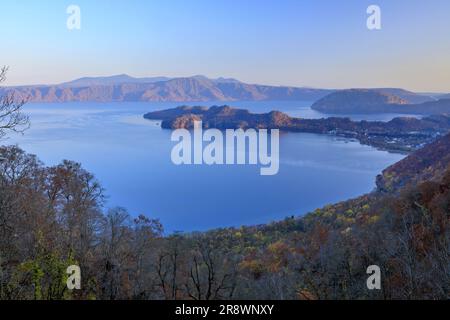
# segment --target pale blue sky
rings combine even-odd
[[[57,83],[84,76],[108,75],[125,73],[135,76],[186,76],[201,74],[211,77],[234,77],[250,83],[338,88],[353,87],[403,87],[411,90],[450,92],[450,0],[341,0],[146,0],[95,0],[56,1],[52,0],[1,0],[0,32],[2,51],[0,55],[0,63],[11,66],[7,85],[47,83]],[[366,10],[369,4],[378,4],[382,11],[382,31],[369,31],[366,27]],[[81,7],[81,31],[69,31],[66,27],[66,9],[71,3]]]

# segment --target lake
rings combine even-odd
[[[106,207],[123,206],[133,215],[144,214],[152,218],[160,219],[168,233],[176,231],[201,231],[214,228],[259,224],[283,219],[288,216],[298,216],[328,204],[348,199],[371,191],[375,186],[375,177],[386,167],[402,159],[404,155],[394,154],[361,145],[355,141],[324,135],[300,133],[281,133],[280,138],[280,170],[276,176],[260,176],[258,166],[176,166],[171,162],[170,153],[174,143],[170,141],[171,131],[161,129],[157,123],[143,119],[143,114],[150,111],[174,107],[182,103],[66,103],[62,104],[28,104],[24,109],[30,116],[32,126],[23,136],[17,135],[12,136],[2,144],[17,144],[26,151],[37,155],[46,165],[54,165],[65,159],[77,161],[96,176],[106,190],[107,198]],[[256,112],[265,112],[275,109],[283,111],[293,116],[308,118],[322,118],[327,116],[310,109],[310,102],[230,102],[234,106],[246,108]],[[357,120],[361,119],[386,121],[397,115],[360,115],[351,117]],[[189,105],[212,105],[215,103],[183,103]]]

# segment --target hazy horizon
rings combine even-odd
[[[450,42],[446,40],[450,27],[450,2],[444,0],[422,1],[351,0],[344,3],[324,0],[308,1],[293,0],[261,2],[251,0],[237,4],[226,1],[199,1],[192,3],[177,0],[144,2],[134,0],[123,2],[77,0],[73,2],[44,0],[39,2],[5,0],[2,5],[6,15],[0,19],[0,26],[4,48],[0,64],[11,66],[5,86],[56,84],[84,77],[106,76],[126,73],[135,77],[164,76],[174,78],[202,74],[210,78],[231,77],[246,83],[284,86],[341,89],[346,88],[374,88],[387,87],[404,88],[411,91],[445,93],[450,92]],[[375,4],[381,7],[381,30],[367,30],[367,6]],[[68,30],[66,23],[68,16],[66,9],[71,3],[81,8],[81,30]]]
[[[227,79],[231,79],[239,81],[246,84],[255,85],[261,85],[287,87],[309,88],[314,89],[338,90],[343,89],[371,89],[394,88],[393,87],[371,86],[373,87],[344,87],[340,88],[328,87],[318,87],[305,85],[303,86],[298,86],[286,84],[255,83],[247,83],[238,79],[230,77],[225,76],[215,77],[209,77],[211,76],[197,74],[193,75],[179,76],[169,77],[165,75],[159,75],[137,76],[131,75],[127,73],[123,73],[119,74],[103,75],[98,75],[80,76],[76,78],[72,79],[67,79],[58,83],[36,83],[13,85],[4,85],[7,87],[48,86],[56,86],[80,80],[85,79],[106,78],[110,78],[120,76],[126,76],[137,79],[150,78],[159,78],[166,77],[170,79],[177,79],[199,77],[205,77],[211,80],[215,80],[220,78]],[[396,88],[405,90],[421,94],[448,94],[448,92],[442,91],[441,92],[435,91],[415,91],[405,87],[394,87]]]

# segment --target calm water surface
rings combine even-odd
[[[259,166],[174,166],[169,158],[173,144],[170,140],[170,131],[161,129],[157,123],[145,120],[142,115],[149,111],[177,106],[181,103],[70,103],[66,104],[28,104],[25,111],[30,115],[32,126],[23,136],[12,136],[5,144],[17,144],[28,152],[36,154],[48,165],[54,165],[65,159],[76,160],[97,177],[105,188],[108,196],[107,207],[122,206],[128,209],[132,215],[143,214],[160,219],[168,232],[203,230],[213,228],[265,223],[294,215],[300,215],[319,207],[366,193],[373,189],[375,176],[384,168],[402,159],[402,155],[392,154],[362,145],[354,141],[322,135],[295,133],[283,133],[280,138],[280,172],[274,176],[259,176]],[[256,112],[265,112],[275,109],[286,112],[291,115],[307,118],[322,118],[328,116],[309,109],[310,102],[232,102],[231,105],[246,108]],[[362,119],[387,121],[397,115],[372,115],[368,116],[351,116],[357,120]]]

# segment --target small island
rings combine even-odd
[[[192,129],[195,121],[202,121],[203,128],[232,129],[246,129],[250,128],[259,129],[279,129],[283,131],[325,134],[357,139],[361,143],[392,152],[408,153],[418,149],[450,131],[450,116],[444,115],[433,115],[420,119],[408,117],[399,117],[387,122],[375,121],[353,121],[348,118],[333,117],[320,119],[305,119],[292,117],[280,111],[274,111],[267,113],[251,113],[247,110],[224,106],[205,107],[201,106],[182,106],[175,108],[147,113],[143,117],[150,120],[160,120],[162,129],[177,129],[181,128]]]

